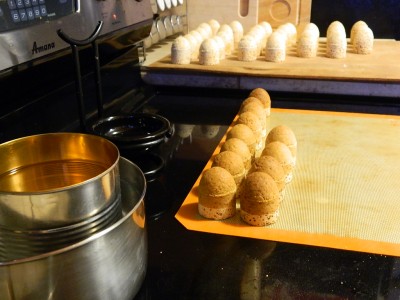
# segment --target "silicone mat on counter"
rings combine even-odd
[[[270,128],[282,124],[289,126],[295,133],[298,143],[297,161],[292,182],[287,185],[285,197],[279,209],[280,215],[276,223],[265,227],[254,227],[246,224],[240,218],[239,212],[232,218],[222,221],[209,220],[199,215],[197,208],[198,197],[197,190],[201,174],[193,186],[176,215],[177,220],[189,230],[318,246],[380,254],[400,256],[400,117],[396,116],[281,109],[272,109],[269,124]],[[225,140],[225,134],[213,155],[217,154]],[[212,156],[203,171],[211,167]]]

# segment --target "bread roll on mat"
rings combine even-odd
[[[263,135],[266,136],[267,128],[267,117],[263,104],[255,101],[254,99],[258,99],[254,97],[248,97],[243,101],[239,111],[238,114],[245,112],[251,111],[257,115],[262,125],[263,129]]]
[[[258,109],[262,109],[264,106],[261,100],[256,97],[252,96],[250,96],[243,100],[243,102],[241,104],[239,112],[248,105],[252,103],[256,103],[254,104],[258,106],[257,110]]]
[[[227,170],[233,177],[237,186],[239,186],[244,178],[246,173],[246,170],[242,159],[239,154],[236,153],[232,151],[224,151],[219,153],[214,157],[212,167],[217,167],[215,166],[221,167]]]
[[[261,123],[257,115],[250,111],[246,112],[244,112],[239,115],[237,119],[236,124],[243,124],[248,126],[253,132],[256,139],[255,157],[261,156],[260,155],[264,146],[265,139],[263,136],[263,128]]]
[[[262,172],[255,172],[248,175],[244,181],[240,193],[240,215],[242,220],[248,224],[254,226],[264,226],[272,224],[276,222],[279,215],[279,210],[280,196],[278,188],[272,177],[266,173]]]
[[[257,143],[256,138],[253,132],[247,125],[241,124],[235,124],[227,133],[227,140],[231,138],[238,138],[244,141],[248,147],[251,154],[252,158],[253,159],[255,155],[256,145]]]
[[[212,167],[209,169],[205,170],[200,180],[198,188],[198,193],[199,197],[198,202],[198,210],[200,215],[206,218],[218,220],[221,220],[229,218],[235,215],[236,211],[236,193],[237,189],[235,181],[232,175],[225,169],[221,167]]]
[[[269,94],[265,89],[261,88],[255,88],[250,92],[249,97],[254,97],[261,101],[262,105],[263,104],[266,114],[267,118],[270,114],[271,104],[271,99]]]
[[[282,166],[277,159],[271,156],[262,156],[255,159],[254,163],[253,163],[251,168],[248,173],[249,174],[256,172],[262,172],[266,173],[271,176],[274,180],[278,188],[280,195],[280,201],[282,201],[284,197],[284,193],[286,184],[286,177],[285,172]]]
[[[293,177],[293,169],[295,164],[294,159],[288,147],[283,143],[278,141],[274,141],[265,145],[263,152],[262,152],[261,156],[272,156],[277,159],[282,166],[286,176],[285,182],[287,183],[291,182],[291,181]]]
[[[295,135],[292,129],[285,125],[278,125],[271,129],[266,138],[265,144],[266,142],[266,144],[270,143],[274,141],[278,141],[283,143],[288,147],[291,152],[294,159],[294,161],[296,161],[297,151],[297,140]]]
[[[232,151],[238,154],[241,158],[245,167],[246,171],[250,169],[252,163],[252,159],[250,151],[248,147],[244,141],[238,138],[231,138],[227,140],[226,140],[221,147],[221,148],[220,152],[227,151]]]

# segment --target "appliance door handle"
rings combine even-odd
[[[103,25],[103,21],[99,21],[95,29],[91,35],[87,39],[81,40],[77,40],[72,38],[66,34],[59,28],[57,31],[58,36],[65,42],[70,44],[74,61],[75,69],[75,78],[76,92],[78,104],[78,110],[81,130],[85,132],[87,131],[86,124],[86,117],[83,93],[79,54],[78,47],[81,46],[85,46],[91,44],[94,52],[95,85],[96,87],[98,114],[100,118],[103,114],[103,102],[100,71],[100,67],[98,46],[96,40],[100,33]]]
[[[77,40],[72,38],[65,33],[60,29],[57,30],[57,33],[61,39],[72,46],[85,46],[90,44],[96,40],[101,31],[103,25],[103,21],[99,21],[95,29],[91,35],[86,39],[82,40]]]

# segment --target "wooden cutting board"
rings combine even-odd
[[[297,25],[302,22],[310,22],[311,0],[221,0],[187,0],[187,19],[189,31],[197,28],[198,25],[211,19],[215,19],[222,24],[228,24],[233,21],[236,20],[241,22],[246,32],[253,26],[262,21],[266,21],[270,23],[272,27],[276,27],[287,22]]]
[[[325,57],[326,43],[325,39],[321,38],[317,57],[311,58],[303,58],[297,57],[295,46],[288,50],[285,62],[279,63],[267,62],[261,55],[256,61],[250,62],[238,61],[235,53],[214,66],[207,66],[201,65],[196,61],[188,65],[175,65],[171,63],[170,54],[156,62],[155,62],[144,68],[147,73],[156,72],[173,72],[177,74],[203,73],[234,76],[253,76],[260,77],[309,79],[347,81],[390,82],[400,83],[400,42],[393,40],[376,40],[374,46],[374,51],[368,55],[353,54],[351,45],[348,46],[347,55],[345,59],[333,59]]]
[[[271,26],[275,28],[282,24],[289,22],[297,26],[297,25],[310,22],[311,10],[311,0],[283,0],[279,1],[275,0],[259,0],[258,22],[265,21],[269,22]]]

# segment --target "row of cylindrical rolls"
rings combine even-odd
[[[211,158],[212,166],[204,171],[200,180],[198,190],[198,210],[200,215],[206,218],[219,220],[233,217],[237,212],[238,204],[242,221],[254,226],[265,226],[275,223],[279,215],[279,207],[284,198],[286,185],[292,181],[294,167],[296,163],[297,151],[297,140],[292,130],[287,125],[277,125],[269,130],[269,124],[271,101],[268,92],[261,88],[255,88],[242,103],[240,109],[221,146],[220,151]]]
[[[264,54],[265,61],[276,62],[285,62],[287,49],[295,44],[297,56],[307,58],[316,57],[320,39],[320,31],[314,23],[308,23],[300,33],[292,23],[286,23],[273,30],[270,24],[264,21],[254,26],[245,34],[242,24],[238,21],[220,25],[218,21],[213,19],[208,22],[201,23],[196,29],[183,36],[177,37],[171,47],[171,60],[173,64],[189,64],[197,60],[202,65],[216,65],[228,55],[235,54],[240,61],[254,61]],[[326,38],[326,56],[330,58],[342,58],[346,56],[347,50],[347,40],[345,28],[340,21],[333,21],[328,28]],[[351,28],[350,42],[353,47],[353,52],[359,54],[368,54],[372,52],[374,40],[373,32],[364,21],[358,21]]]

